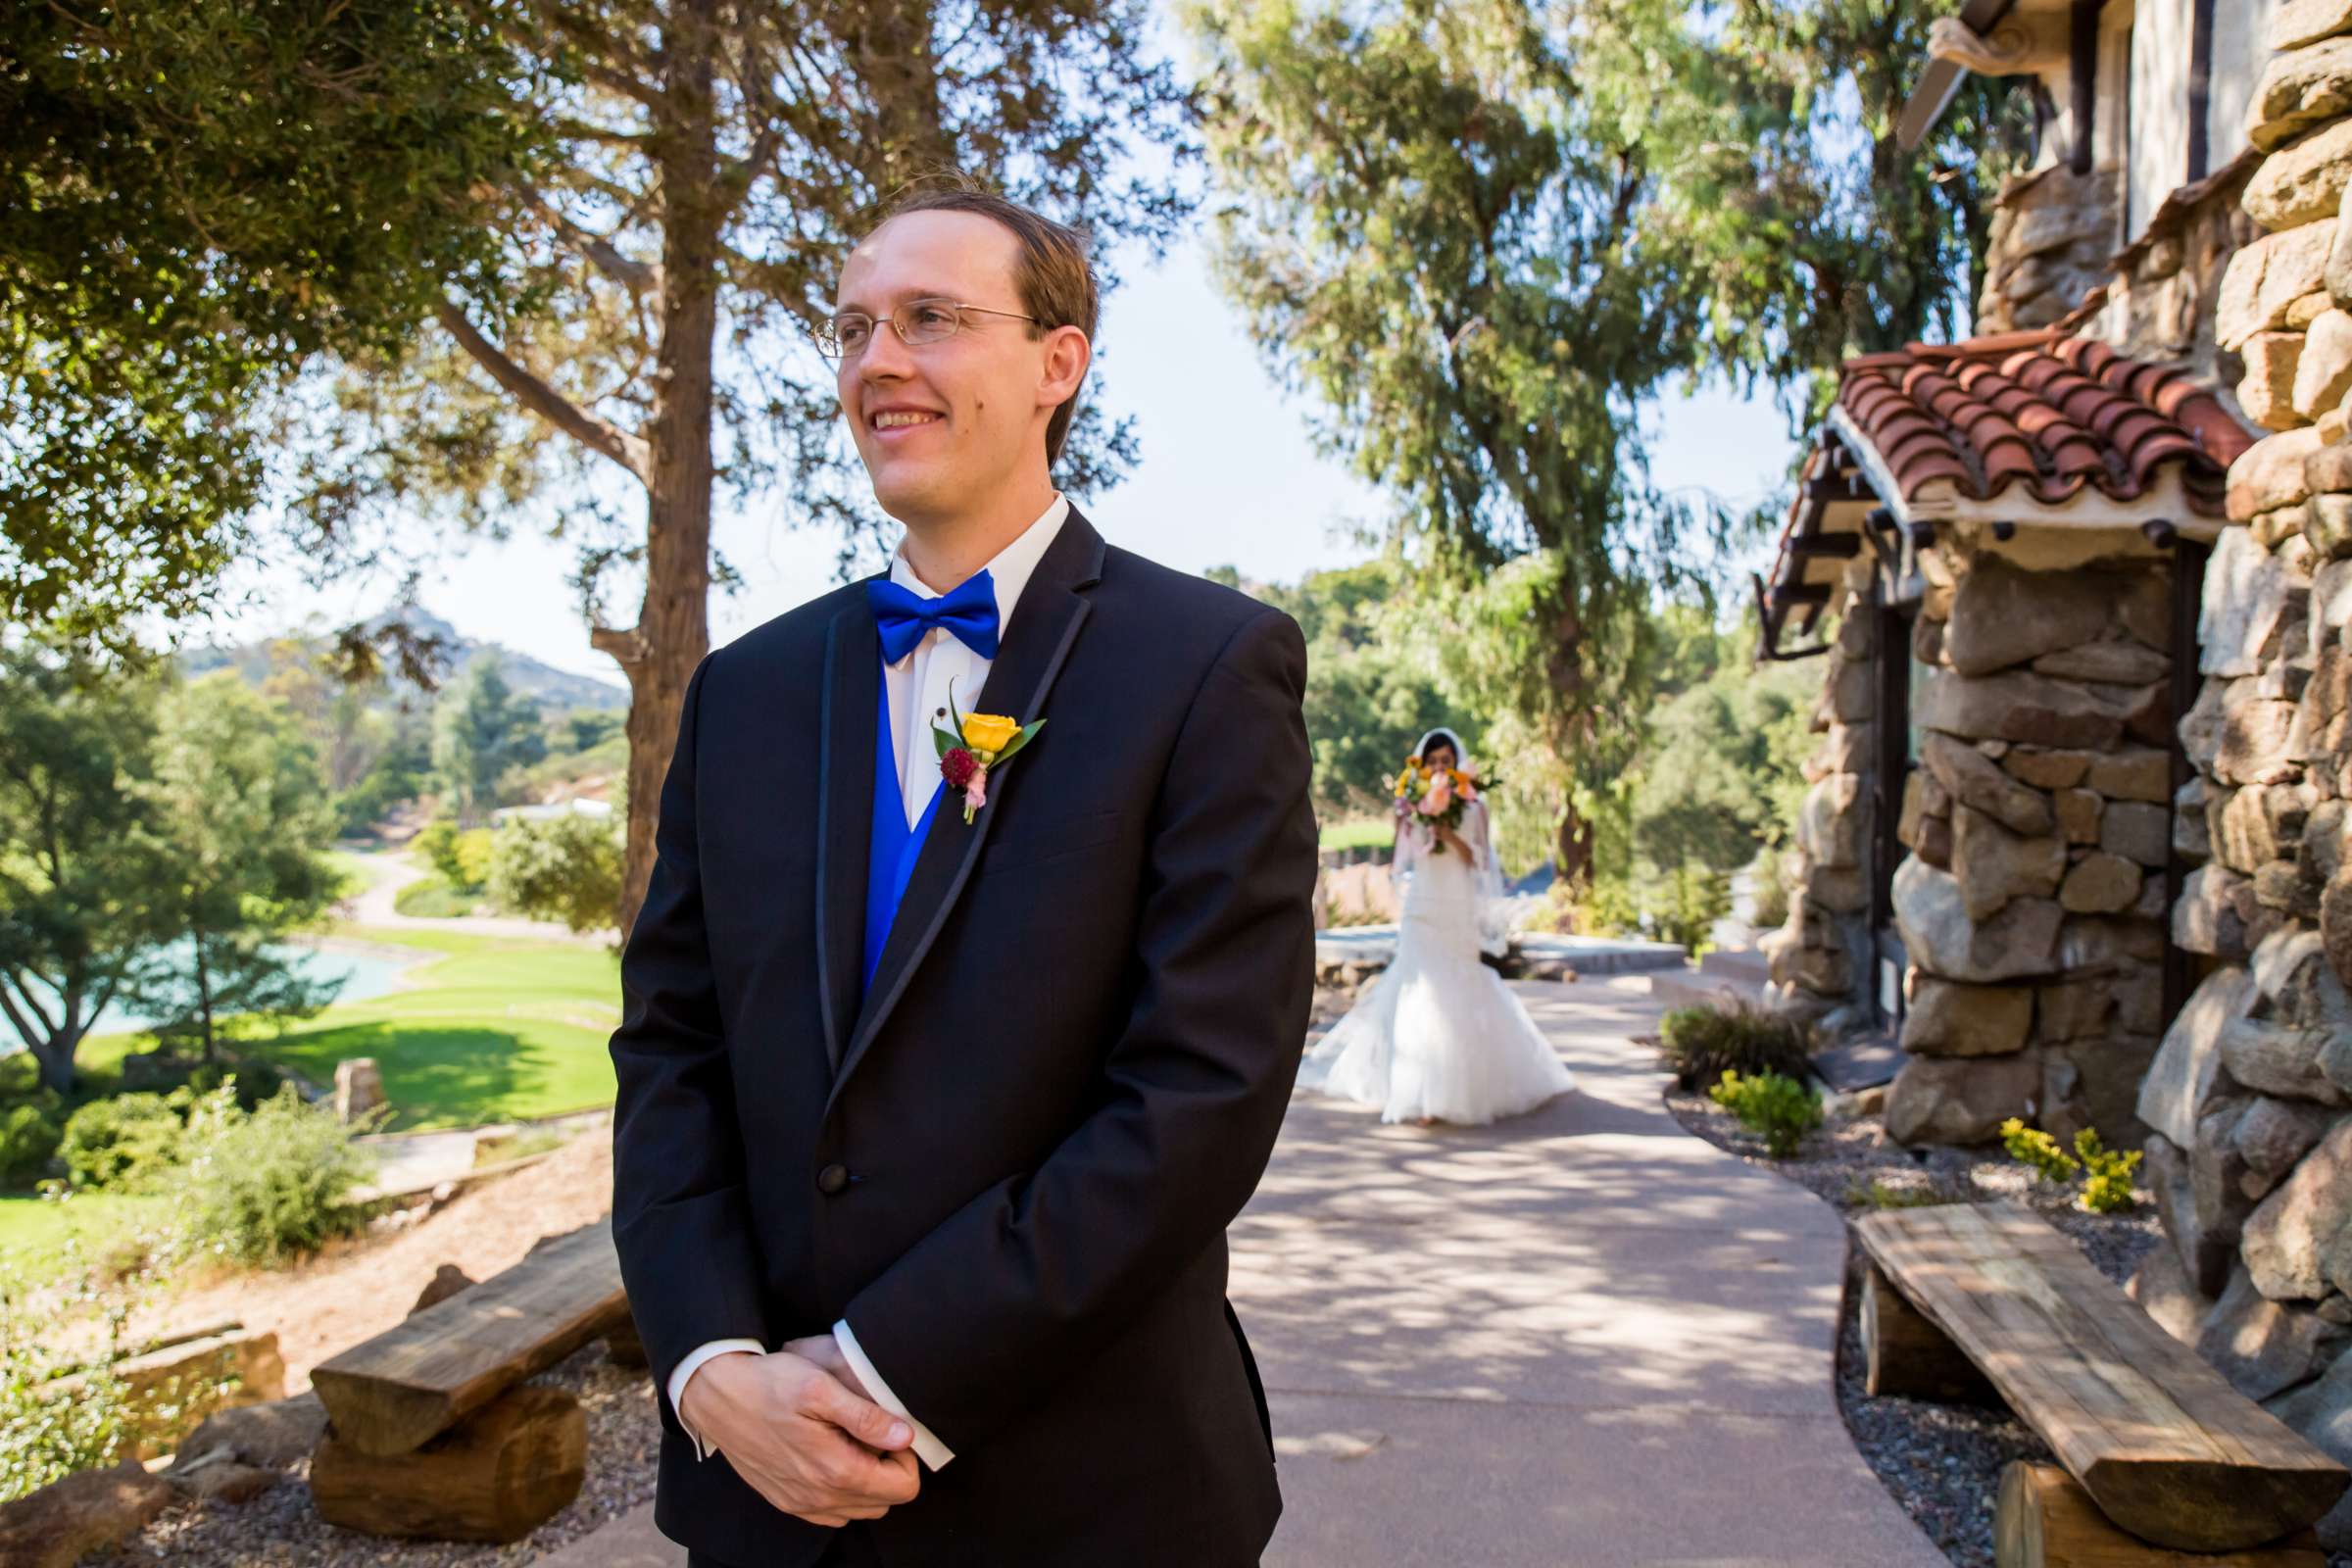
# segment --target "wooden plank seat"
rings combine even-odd
[[[414,1451],[515,1385],[563,1359],[587,1342],[631,1326],[609,1218],[545,1242],[516,1265],[412,1315],[399,1325],[318,1365],[311,1377],[338,1440],[360,1454],[387,1457]]]
[[[2037,1434],[2109,1520],[2139,1540],[2183,1552],[2238,1551],[2281,1541],[2314,1524],[2352,1484],[2352,1474],[2230,1386],[2217,1371],[2148,1318],[2067,1239],[2021,1205],[1941,1205],[1871,1214],[1856,1223],[1855,1234],[1879,1279],[1968,1358],[2021,1420]],[[1910,1382],[1919,1388],[1948,1382],[1948,1353],[1934,1348],[1945,1364]],[[1874,1364],[1900,1359],[1902,1346],[1884,1344],[1870,1350]]]
[[[2151,1546],[2115,1526],[2063,1468],[2013,1460],[2002,1473],[1995,1518],[1995,1568],[2327,1568],[2327,1554],[2311,1530],[2275,1544],[2218,1554],[2181,1552]]]

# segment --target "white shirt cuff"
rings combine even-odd
[[[928,1470],[939,1471],[954,1459],[954,1453],[914,1416],[889,1388],[859,1346],[845,1318],[833,1325],[832,1334],[845,1358],[876,1404],[906,1422],[911,1430],[913,1450]]]
[[[682,1396],[693,1374],[708,1361],[721,1354],[746,1352],[764,1355],[766,1348],[755,1339],[737,1338],[711,1341],[697,1348],[681,1360],[669,1379],[667,1390],[672,1409],[694,1446],[698,1460],[707,1459],[710,1450],[700,1435],[687,1422],[682,1409]]]

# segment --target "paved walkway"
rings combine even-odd
[[[1857,1455],[1834,1403],[1832,1357],[1844,1242],[1839,1218],[1807,1193],[1686,1134],[1663,1107],[1649,1054],[1628,1038],[1651,1028],[1658,1009],[1642,977],[1517,988],[1579,1077],[1579,1091],[1527,1117],[1488,1129],[1383,1127],[1370,1111],[1301,1093],[1257,1199],[1234,1226],[1234,1297],[1270,1388],[1287,1508],[1266,1568],[1942,1568],[1945,1560],[1890,1499]],[[650,1507],[543,1561],[550,1568],[677,1568],[684,1556],[651,1530]]]

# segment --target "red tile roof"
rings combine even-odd
[[[2062,506],[2091,485],[2114,500],[2129,501],[2152,488],[2161,465],[2180,461],[2188,494],[2196,509],[2220,515],[2227,467],[2255,438],[2186,372],[2127,358],[2103,342],[2044,328],[1850,358],[1843,364],[1838,402],[1891,472],[1908,503],[1935,481],[1948,481],[1961,496],[1986,502],[2020,484],[2042,506]]]

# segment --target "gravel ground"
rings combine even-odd
[[[619,1367],[607,1360],[601,1345],[593,1344],[530,1381],[569,1392],[579,1398],[587,1415],[586,1476],[579,1495],[532,1534],[508,1545],[393,1541],[341,1530],[321,1522],[311,1504],[307,1457],[289,1469],[285,1481],[244,1504],[182,1502],[166,1511],[139,1534],[111,1551],[82,1558],[80,1568],[122,1568],[166,1561],[177,1568],[449,1568],[526,1564],[653,1499],[661,1433],[650,1379],[642,1367]]]
[[[2132,1211],[2102,1216],[2084,1213],[2000,1151],[1908,1150],[1887,1140],[1876,1115],[1835,1122],[1809,1137],[1795,1158],[1775,1162],[1763,1152],[1763,1141],[1703,1096],[1668,1087],[1668,1107],[1690,1132],[1808,1189],[1850,1218],[1898,1202],[2014,1200],[2026,1204],[2075,1241],[2101,1272],[2121,1286],[2145,1252],[2163,1240],[2150,1193],[2140,1188]],[[1992,1530],[1999,1475],[2013,1459],[2056,1462],[2041,1441],[2005,1411],[1868,1396],[1857,1315],[1851,1309],[1860,1273],[1860,1262],[1849,1263],[1847,1306],[1841,1321],[1837,1372],[1839,1403],[1857,1447],[1881,1481],[1959,1568],[1994,1568]],[[2352,1553],[2329,1558],[2329,1568],[2352,1568]]]

